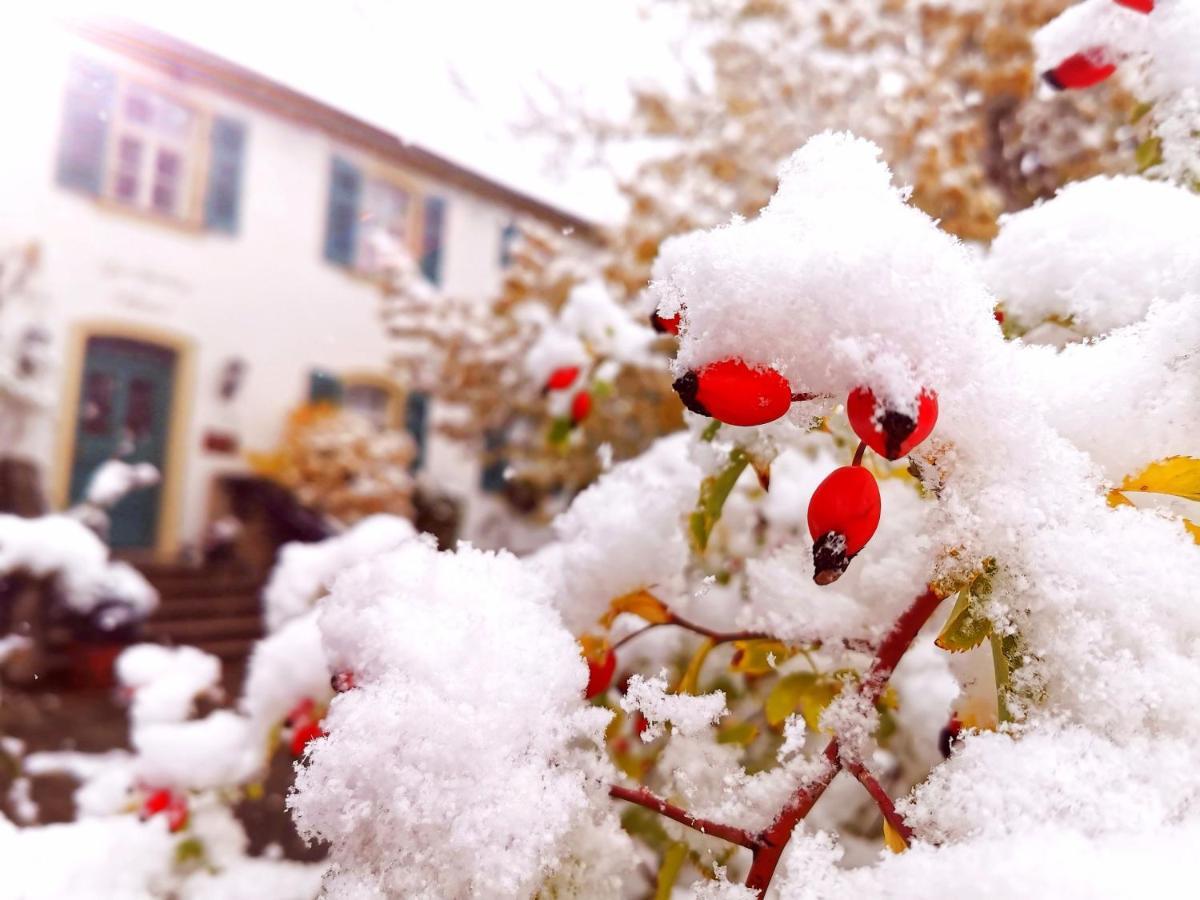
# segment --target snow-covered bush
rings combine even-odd
[[[339,896],[635,896],[681,884],[692,897],[929,896],[969,881],[985,893],[1104,895],[1129,880],[1123,865],[1179,875],[1187,864],[1177,850],[1196,834],[1200,783],[1190,762],[1200,726],[1191,698],[1200,684],[1200,614],[1190,596],[1200,572],[1195,526],[1149,492],[1200,500],[1198,293],[1188,251],[1176,240],[1175,266],[1146,275],[1115,247],[1100,280],[1073,279],[1086,257],[1040,259],[1039,238],[1086,217],[1080,241],[1104,257],[1130,207],[1191,212],[1184,189],[1140,180],[1096,180],[1012,221],[1010,236],[982,261],[910,204],[870,144],[839,133],[814,138],[785,165],[778,193],[758,217],[668,241],[654,267],[659,316],[681,318],[676,387],[694,412],[687,431],[601,477],[555,524],[556,540],[526,560],[410,541],[340,576],[315,618],[327,656],[355,685],[332,699],[325,738],[309,750],[292,803],[304,829],[333,843],[327,889]],[[1004,338],[991,284],[1030,316],[1075,315],[1094,339],[1059,350]],[[1088,857],[1121,850],[1100,869]]]

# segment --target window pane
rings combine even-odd
[[[86,373],[81,406],[81,428],[86,434],[103,435],[110,431],[115,379],[111,373],[94,371]]]
[[[381,235],[387,236],[401,249],[408,250],[409,221],[411,198],[409,192],[398,186],[382,181],[367,182],[362,208],[358,260],[359,267],[366,271],[377,271],[384,261],[378,250],[377,241]]]
[[[125,136],[118,141],[117,168],[113,189],[116,199],[126,202],[137,202],[139,177],[143,146],[136,138]]]
[[[130,381],[128,408],[125,424],[127,434],[135,441],[139,441],[150,434],[153,423],[153,410],[154,388],[150,380],[136,376]]]
[[[344,394],[344,406],[362,415],[373,423],[377,427],[382,428],[387,425],[387,415],[390,399],[390,393],[385,389],[375,385],[353,384],[346,387]]]

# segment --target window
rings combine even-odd
[[[191,213],[189,184],[196,162],[197,114],[191,109],[160,93],[138,84],[127,84],[121,93],[116,113],[111,124],[112,144],[116,150],[107,176],[105,193],[119,202],[174,218],[185,218]]]
[[[245,131],[240,123],[222,116],[209,116],[166,92],[89,61],[76,58],[71,65],[65,94],[56,181],[63,187],[106,198],[125,206],[176,220],[203,222],[209,229],[236,232]],[[207,173],[203,209],[197,208],[198,188]]]
[[[386,255],[380,253],[379,237],[384,236],[400,248],[409,246],[411,239],[410,217],[413,213],[409,192],[401,187],[385,181],[376,180],[367,182],[363,195],[362,211],[359,217],[358,242],[356,264],[359,269],[368,273],[380,271],[386,261]]]
[[[381,431],[392,424],[392,392],[378,384],[360,383],[346,384],[346,398],[344,406],[367,419]]]
[[[340,405],[343,397],[343,387],[339,379],[329,372],[315,368],[309,372],[308,395],[309,403],[329,403],[335,405]]]
[[[356,164],[336,155],[331,164],[326,221],[324,256],[330,262],[369,275],[378,273],[386,262],[385,256],[379,252],[378,237],[383,234],[414,256],[427,280],[440,282],[442,262],[445,201],[435,195],[419,196],[413,187],[391,179],[365,174]]]

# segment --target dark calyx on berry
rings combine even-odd
[[[957,717],[952,717],[947,724],[942,729],[939,735],[939,749],[944,758],[948,759],[957,745],[961,736],[962,726]]]
[[[884,435],[887,452],[886,456],[890,459],[896,459],[903,455],[902,446],[916,428],[916,420],[904,413],[892,410],[885,410],[879,418],[880,429]]]
[[[654,331],[661,334],[666,334],[679,335],[681,316],[677,313],[675,316],[668,318],[660,316],[657,312],[651,312],[650,317],[650,323]]]
[[[837,532],[827,532],[816,539],[813,549],[814,567],[814,581],[819,585],[824,586],[837,581],[846,570],[854,555],[846,555],[846,538]]]
[[[673,388],[680,398],[686,408],[695,413],[707,417],[711,417],[709,411],[698,401],[697,396],[699,389],[699,379],[696,372],[689,370],[673,382]]]

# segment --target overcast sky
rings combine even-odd
[[[660,26],[650,27],[639,14],[635,0],[186,0],[54,0],[56,12],[113,14],[133,18],[256,70],[518,188],[585,215],[611,221],[622,209],[609,177],[577,166],[558,174],[546,169],[544,147],[512,135],[510,124],[524,117],[527,94],[541,95],[547,82],[592,108],[618,113],[626,107],[630,79],[667,78],[677,70]]]

